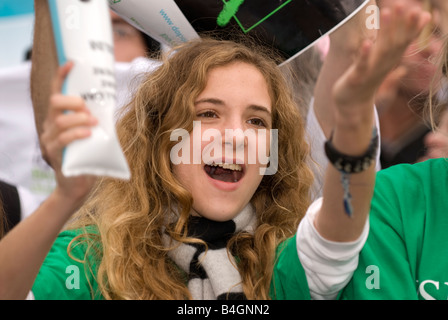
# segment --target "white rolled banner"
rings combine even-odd
[[[114,114],[116,110],[116,89],[114,49],[111,19],[107,1],[71,0],[47,0],[49,4],[55,41],[60,66],[69,61],[74,62],[74,66],[64,82],[62,93],[66,95],[74,95],[82,97],[93,116],[97,118],[99,122],[92,130],[92,135],[88,138],[74,141],[65,148],[63,158],[62,171],[65,176],[89,175],[106,176],[126,180],[130,179],[130,171],[116,134]]]
[[[214,32],[224,39],[232,39],[236,32],[253,36],[263,44],[276,48],[284,57],[285,63],[299,55],[310,47],[322,37],[332,32],[342,25],[366,5],[370,0],[206,0],[109,0],[110,8],[127,21],[156,40],[169,46],[173,46],[198,37],[202,32]]]

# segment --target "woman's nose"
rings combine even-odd
[[[239,120],[235,120],[233,121],[228,121],[221,131],[224,147],[227,149],[231,148],[233,151],[244,150],[247,144],[247,133],[244,131],[248,129],[244,127],[244,122]]]

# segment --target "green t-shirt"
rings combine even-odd
[[[351,281],[339,297],[343,299],[439,299],[446,300],[448,296],[448,161],[444,159],[436,159],[413,165],[400,165],[389,168],[378,173],[370,217],[370,234],[360,256],[359,265]]]
[[[96,269],[95,260],[88,263],[83,263],[76,260],[83,260],[86,254],[87,246],[83,241],[76,245],[70,257],[67,250],[70,243],[77,235],[81,234],[81,230],[71,230],[62,232],[58,237],[43,264],[36,279],[32,289],[35,298],[41,300],[79,300],[102,299],[102,297],[98,290],[97,282],[95,281]],[[284,300],[303,299],[309,300],[310,296],[306,276],[298,257],[296,243],[296,238],[292,237],[280,245],[277,251],[277,261],[275,265],[270,294],[273,299],[280,299]]]
[[[101,299],[102,297],[98,290],[97,283],[95,279],[96,271],[96,266],[93,258],[86,262],[86,252],[94,249],[88,249],[87,244],[81,239],[74,245],[70,246],[71,250],[69,254],[68,249],[72,240],[83,232],[79,229],[77,230],[70,230],[61,232],[52,247],[40,269],[32,289],[35,299],[44,300],[82,300]],[[95,228],[89,228],[88,232],[95,232]]]

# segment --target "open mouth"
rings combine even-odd
[[[223,163],[225,164],[217,164],[205,165],[204,169],[207,174],[213,179],[224,182],[235,183],[241,180],[244,174],[242,165],[236,164],[229,164]]]

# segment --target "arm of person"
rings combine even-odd
[[[374,44],[371,40],[367,40],[362,43],[359,55],[356,60],[333,86],[332,91],[334,125],[332,129],[332,144],[339,153],[350,156],[360,156],[364,154],[371,143],[373,129],[375,93],[387,75],[396,67],[409,44],[418,37],[424,26],[429,22],[431,15],[417,6],[408,6],[402,1],[398,1],[390,8],[383,8],[381,15],[381,28]],[[324,186],[322,207],[315,221],[316,228],[324,237],[330,240],[343,242],[356,240],[362,232],[369,210],[375,179],[374,165],[359,173],[350,174],[350,187],[352,195],[353,217],[348,217],[341,205],[344,193],[341,181],[341,173],[332,164],[327,168]]]
[[[65,197],[56,189],[49,197],[30,217],[24,220],[8,233],[0,243],[0,258],[2,262],[0,270],[0,299],[25,299],[31,289],[40,267],[57,236],[71,215],[75,210],[75,200],[71,197]]]
[[[25,299],[29,293],[40,268],[53,243],[60,232],[73,213],[80,207],[88,195],[96,179],[88,176],[65,178],[61,172],[62,152],[64,147],[75,140],[89,137],[91,133],[91,127],[97,124],[97,120],[91,116],[83,100],[77,97],[63,96],[60,92],[63,80],[70,69],[70,63],[60,69],[56,80],[53,84],[53,93],[50,100],[47,118],[43,124],[42,145],[55,172],[57,185],[53,192],[33,214],[21,222],[6,235],[0,242],[0,299]]]
[[[379,32],[375,29],[368,29],[365,22],[368,17],[365,10],[361,10],[343,25],[330,34],[330,46],[327,55],[326,55],[314,88],[314,92],[313,107],[315,115],[326,138],[329,138],[335,123],[334,114],[335,102],[330,93],[333,89],[335,84],[340,78],[351,66],[357,57],[362,43],[367,39],[374,40]],[[376,5],[376,0],[370,0],[365,7]]]
[[[313,201],[322,196],[324,178],[326,169],[328,165],[328,161],[323,151],[322,146],[330,136],[335,124],[334,113],[334,101],[330,93],[333,89],[335,84],[338,80],[347,70],[351,66],[358,54],[360,47],[364,39],[375,39],[377,34],[377,30],[373,28],[368,28],[366,22],[372,13],[366,9],[377,4],[375,0],[370,0],[352,17],[341,26],[328,36],[328,48],[315,84],[314,89],[313,97],[310,102],[307,117],[306,127],[308,134],[308,138],[311,148],[311,157],[310,166],[315,176],[315,180],[312,187],[312,199]],[[374,116],[373,121],[378,130],[378,134],[380,137],[380,132],[378,115],[374,107],[373,114]],[[379,161],[380,155],[378,151],[376,159],[376,167],[377,171],[381,169],[381,165]]]
[[[374,161],[369,168],[359,173],[350,174],[349,186],[352,197],[353,216],[348,216],[343,204],[344,192],[341,182],[341,172],[330,164],[326,171],[322,200],[310,211],[314,212],[312,219],[307,215],[299,228],[297,243],[300,259],[307,275],[311,293],[319,297],[327,297],[329,293],[335,295],[347,282],[357,265],[357,256],[367,236],[368,230],[367,222],[375,181],[375,168]],[[401,1],[397,1],[392,8],[384,8],[381,14],[381,28],[374,44],[369,40],[363,41],[358,58],[348,67],[346,72],[333,84],[331,97],[333,114],[332,144],[339,153],[350,156],[360,156],[366,152],[372,139],[374,112],[373,113],[375,92],[389,72],[397,65],[410,42],[418,36],[424,25],[428,23],[430,16],[417,7],[408,7]],[[303,232],[303,223],[316,231]],[[338,274],[331,273],[337,269]]]

